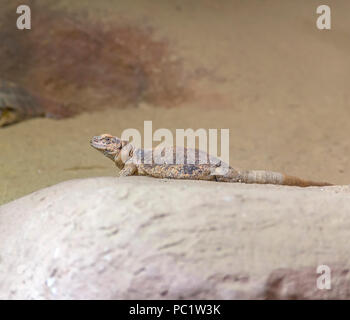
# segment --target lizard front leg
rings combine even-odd
[[[122,177],[130,176],[134,175],[137,171],[137,168],[135,164],[131,163],[130,164],[126,164],[122,170],[120,171],[119,176]]]

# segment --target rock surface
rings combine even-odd
[[[302,188],[189,181],[160,180],[141,177],[113,178],[106,177],[68,181],[39,191],[0,207],[0,299],[230,299],[254,298],[265,299],[350,298],[349,230],[350,186],[319,188]],[[331,271],[331,290],[319,290],[316,285],[319,276],[316,271],[318,265],[327,265]]]

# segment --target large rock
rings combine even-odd
[[[254,298],[350,298],[349,268],[350,187],[303,188],[206,182],[161,180],[139,177],[122,178],[99,178],[69,181],[44,189],[0,207],[0,299],[88,299],[194,299],[198,298],[219,299]],[[318,290],[316,283],[318,276],[316,270],[319,265],[328,265],[331,271],[331,290]]]

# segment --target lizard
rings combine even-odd
[[[325,182],[316,182],[307,180],[277,172],[258,170],[242,170],[236,169],[224,163],[217,158],[212,156],[205,152],[200,150],[181,147],[164,147],[161,152],[155,149],[147,149],[137,148],[127,141],[108,134],[101,134],[103,135],[93,137],[90,142],[91,146],[113,161],[120,170],[119,176],[123,177],[137,175],[158,178],[200,180],[223,182],[249,183],[282,185],[303,187],[318,186],[331,186],[332,184]]]
[[[68,115],[64,105],[57,102],[37,95],[32,93],[15,83],[7,80],[0,79],[0,127],[4,127],[30,118],[41,117],[60,118]]]

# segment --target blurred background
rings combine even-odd
[[[97,176],[117,176],[117,170],[109,160],[91,148],[89,142],[92,136],[106,132],[119,136],[124,129],[133,128],[143,131],[143,121],[153,120],[153,129],[168,128],[174,132],[178,128],[230,128],[230,165],[240,168],[274,170],[314,180],[328,181],[337,184],[350,184],[350,141],[350,93],[348,88],[350,81],[350,3],[346,0],[321,1],[317,0],[171,0],[128,0],[70,1],[66,0],[32,1],[2,0],[0,15],[0,78],[13,82],[39,96],[54,102],[47,109],[48,118],[35,118],[0,128],[0,204],[4,203],[44,187],[69,179]],[[31,8],[32,20],[31,30],[17,30],[16,25],[16,6],[27,3]],[[316,26],[316,8],[324,3],[332,9],[332,30],[318,30]]]

